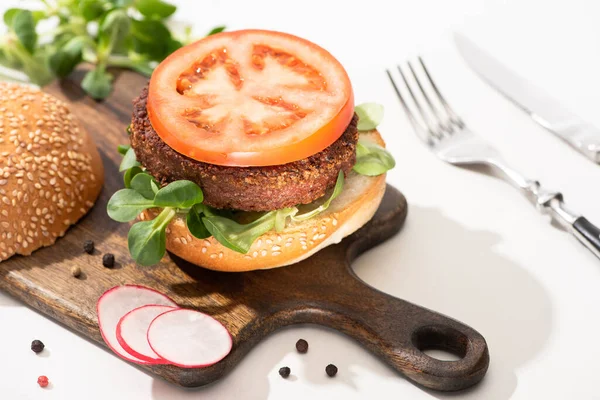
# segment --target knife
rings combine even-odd
[[[562,105],[556,100],[524,78],[515,73],[488,54],[463,35],[455,33],[455,41],[459,51],[469,66],[489,84],[530,115],[534,121],[555,134],[565,141],[578,151],[596,163],[600,163],[600,129],[588,123]]]

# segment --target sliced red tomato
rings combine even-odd
[[[342,66],[330,53],[313,43],[291,35],[277,32],[257,30],[244,30],[213,35],[177,50],[156,68],[150,81],[147,109],[151,124],[165,143],[178,152],[199,161],[226,166],[261,166],[285,164],[308,157],[321,151],[338,139],[345,130],[353,116],[354,104],[352,88],[347,74]]]

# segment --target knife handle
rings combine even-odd
[[[600,129],[584,121],[571,121],[565,124],[551,127],[558,135],[566,141],[574,148],[591,160],[596,163],[600,163]],[[543,126],[547,126],[545,124],[537,120],[535,116],[533,118]]]
[[[583,244],[598,257],[600,258],[600,229],[584,217],[580,215],[573,224],[573,232],[579,241]]]

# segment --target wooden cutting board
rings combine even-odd
[[[99,148],[105,167],[105,187],[93,210],[53,246],[39,250],[29,257],[15,257],[0,264],[0,288],[31,306],[100,344],[104,344],[98,328],[95,309],[97,299],[106,290],[117,285],[132,283],[148,286],[168,295],[183,307],[193,308],[212,315],[226,326],[233,336],[233,349],[225,359],[211,367],[200,369],[184,369],[172,366],[145,366],[141,367],[171,382],[188,387],[205,385],[223,377],[263,338],[280,327],[300,323],[315,323],[336,329],[355,339],[408,379],[428,388],[445,391],[464,389],[480,381],[486,372],[489,360],[486,342],[479,333],[455,320],[383,293],[362,282],[352,271],[349,264],[358,254],[388,239],[399,231],[407,215],[407,202],[400,192],[388,185],[382,205],[371,222],[339,244],[326,248],[310,258],[293,266],[272,270],[243,273],[224,273],[205,270],[172,256],[166,256],[160,264],[149,268],[135,265],[128,254],[126,237],[129,226],[111,221],[106,214],[106,204],[110,196],[123,185],[118,168],[121,156],[116,151],[117,145],[128,141],[125,129],[131,118],[131,101],[146,83],[146,79],[134,73],[121,72],[115,81],[115,91],[107,102],[97,103],[84,95],[78,85],[82,73],[76,73],[70,78],[45,90],[71,103],[71,108],[94,138]],[[457,361],[441,361],[428,356],[420,350],[433,348],[444,349],[463,357]],[[114,252],[117,264],[113,270],[102,267],[101,253]],[[96,253],[90,256],[82,251],[82,241],[92,239],[96,245]],[[79,280],[70,276],[70,268],[79,265],[84,273]]]

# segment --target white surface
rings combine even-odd
[[[561,189],[571,207],[600,224],[600,168],[567,147],[478,79],[461,60],[451,40],[451,31],[459,29],[515,69],[559,98],[590,121],[599,126],[600,82],[600,12],[597,1],[540,1],[425,0],[339,2],[306,0],[299,2],[235,1],[182,1],[177,18],[195,21],[199,33],[218,23],[226,23],[230,29],[256,27],[282,30],[309,38],[331,51],[346,67],[353,82],[357,101],[378,101],[386,106],[385,122],[379,127],[398,163],[387,179],[405,193],[411,205],[406,225],[399,235],[356,261],[357,275],[381,290],[454,317],[474,327],[486,337],[491,351],[490,370],[482,383],[471,391],[454,396],[425,391],[409,383],[351,340],[334,332],[309,325],[277,332],[254,349],[227,378],[209,387],[189,392],[170,385],[139,370],[8,297],[0,294],[0,399],[145,399],[164,400],[203,399],[429,399],[458,398],[495,400],[506,399],[599,399],[597,361],[600,357],[598,306],[600,302],[600,262],[568,235],[551,227],[520,195],[501,181],[445,165],[434,158],[416,139],[383,71],[416,54],[423,54],[444,93],[470,126],[497,146],[513,164],[549,187]],[[37,356],[28,350],[31,339],[40,338],[48,345],[44,355]],[[300,336],[308,340],[311,349],[307,355],[298,355],[293,346]],[[35,382],[39,374],[48,374],[53,386],[42,391]],[[334,362],[340,370],[335,380],[326,378],[323,367]],[[276,372],[285,364],[292,369],[292,378],[283,381]],[[4,0],[0,9],[12,3]]]

